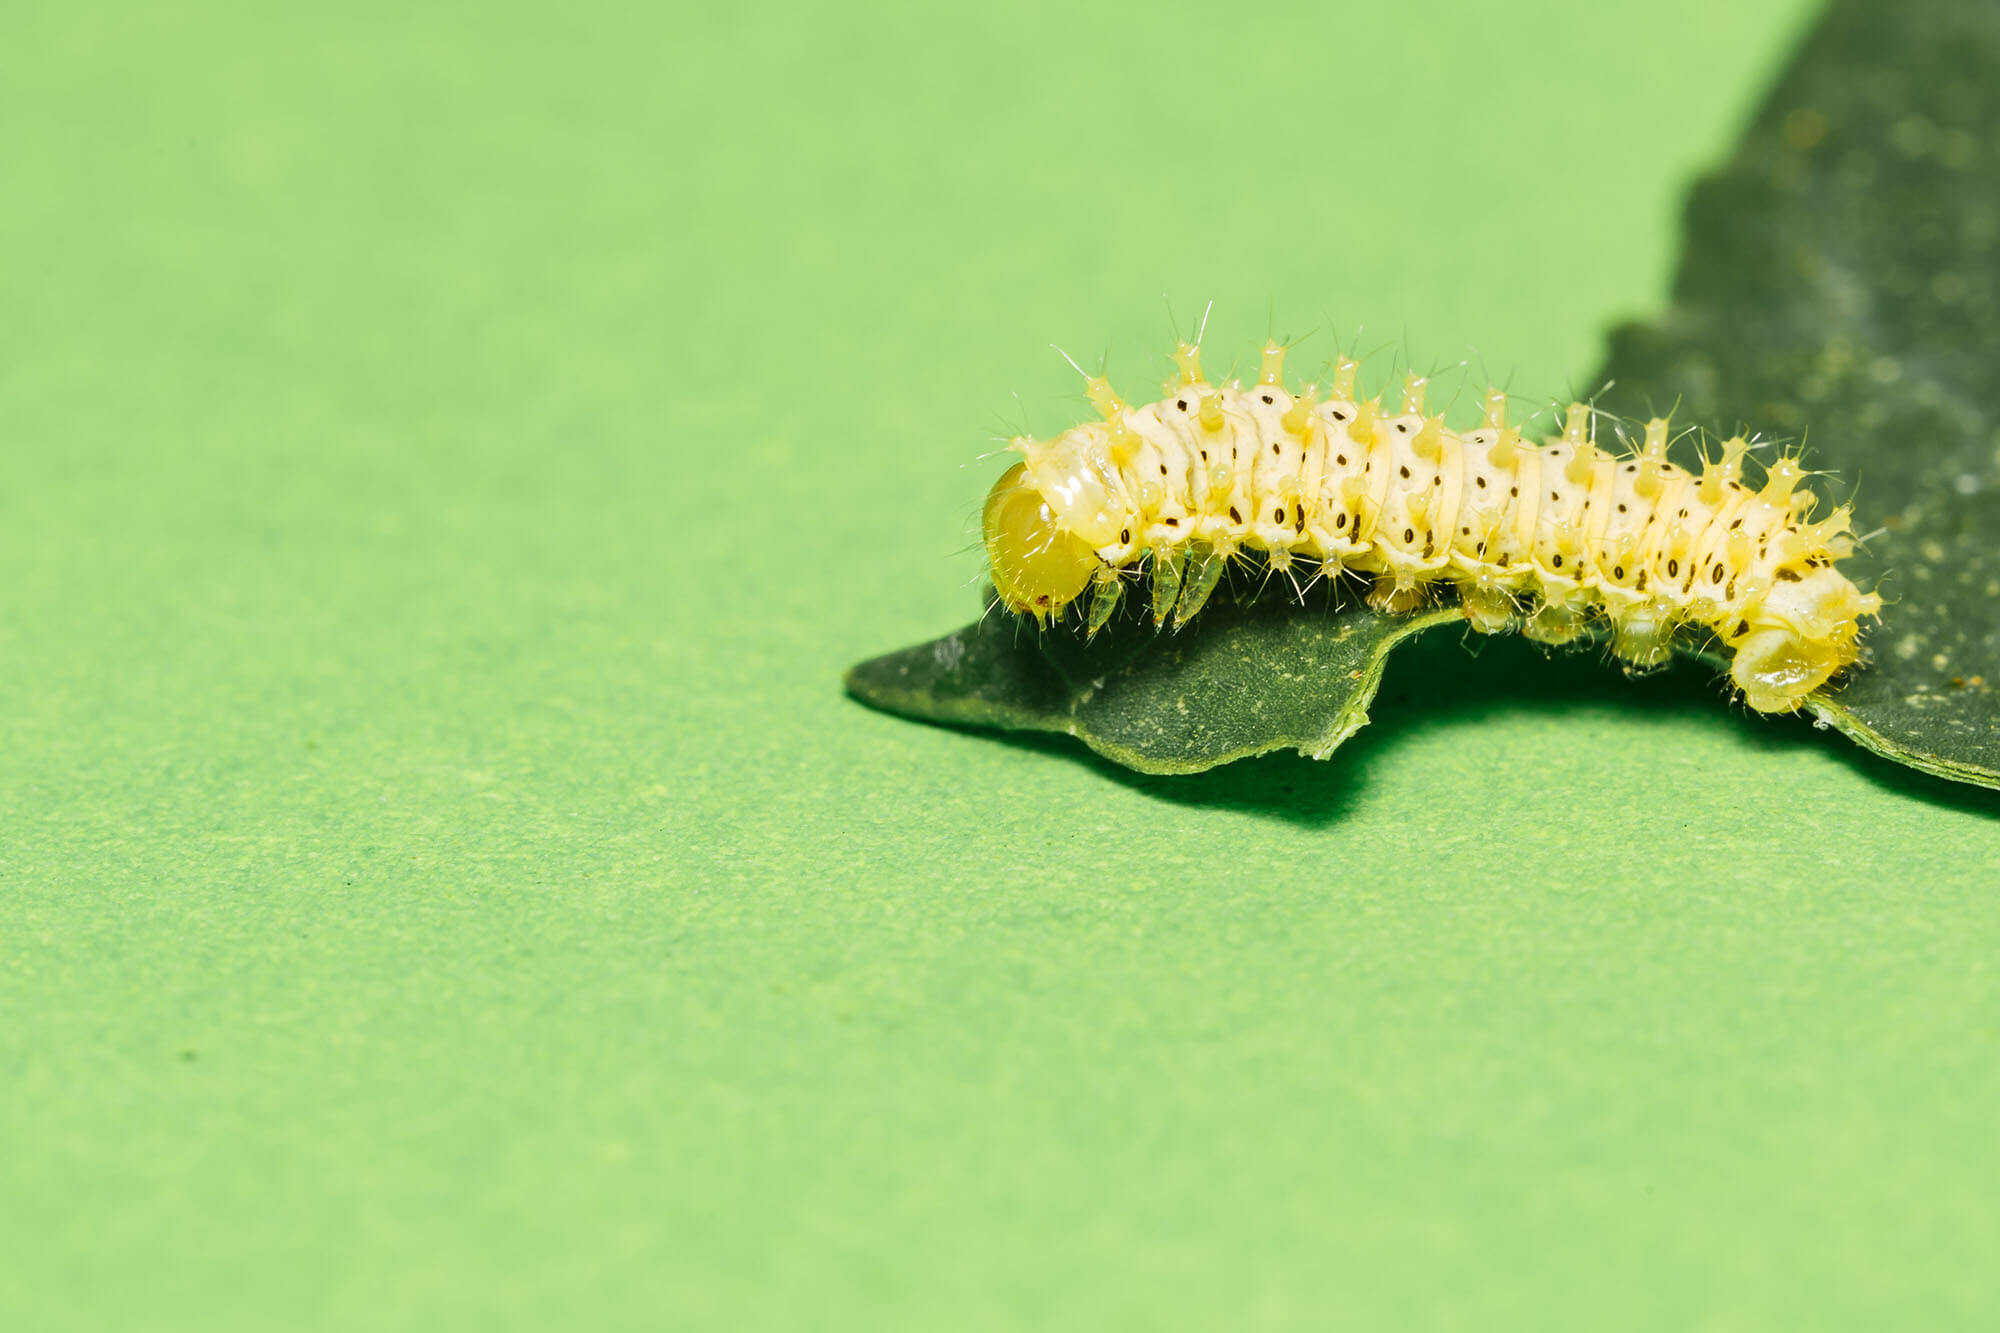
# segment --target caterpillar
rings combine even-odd
[[[1201,612],[1231,562],[1253,551],[1289,582],[1350,572],[1368,578],[1370,606],[1407,612],[1452,591],[1474,629],[1491,634],[1516,629],[1545,644],[1571,643],[1608,620],[1612,652],[1635,672],[1665,664],[1677,635],[1707,632],[1729,657],[1731,680],[1753,710],[1786,713],[1860,656],[1860,617],[1879,615],[1880,595],[1862,592],[1834,566],[1853,551],[1849,507],[1810,522],[1817,501],[1797,456],[1778,457],[1755,489],[1742,480],[1748,441],[1734,436],[1694,474],[1668,461],[1668,421],[1648,421],[1640,447],[1628,453],[1598,448],[1592,407],[1570,404],[1560,434],[1534,445],[1509,423],[1507,394],[1488,389],[1482,427],[1462,434],[1425,409],[1426,377],[1407,375],[1398,412],[1356,392],[1357,361],[1339,356],[1324,399],[1313,384],[1292,394],[1283,383],[1285,348],[1267,340],[1255,384],[1208,382],[1197,345],[1179,343],[1163,399],[1131,407],[1102,375],[1086,375],[1087,394],[1100,417],[1046,440],[1020,437],[1009,446],[1023,456],[989,491],[981,521],[991,580],[1001,604],[1044,625],[1078,603],[1091,636],[1108,622],[1129,583],[1148,576],[1154,624],[1181,626]]]

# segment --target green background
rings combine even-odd
[[[1210,360],[1319,324],[1439,365],[1474,355],[1533,398],[1592,374],[1605,325],[1663,301],[1688,177],[1721,158],[1809,13],[1801,3],[1437,3],[1389,6],[868,7],[685,12],[662,6],[9,6],[0,25],[0,1322],[15,1328],[1971,1327],[2000,1317],[1982,1257],[1999,1253],[2000,797],[1887,766],[1804,723],[1747,716],[1699,669],[1652,680],[1442,630],[1393,659],[1375,725],[1326,764],[1271,757],[1188,779],[1138,779],[1061,744],[912,725],[843,698],[843,667],[961,623],[978,604],[968,526],[994,473],[991,436],[1063,425],[1083,408],[1053,339],[1143,395],[1180,320],[1216,300]]]

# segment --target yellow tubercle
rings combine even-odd
[[[1405,377],[1402,395],[1402,414],[1420,414],[1424,413],[1427,384],[1427,377],[1411,373]]]
[[[1363,447],[1371,446],[1377,438],[1376,425],[1380,416],[1379,401],[1373,399],[1357,404],[1356,418],[1348,427],[1349,436],[1357,444]]]
[[[1795,458],[1781,457],[1772,464],[1768,472],[1766,482],[1759,494],[1759,498],[1771,504],[1789,508],[1793,501],[1793,493],[1806,475]]]
[[[1183,342],[1178,345],[1173,357],[1178,369],[1178,386],[1187,387],[1204,382],[1204,377],[1199,346]]]
[[[1498,387],[1489,387],[1484,393],[1482,401],[1484,424],[1487,428],[1503,432],[1507,429],[1508,413],[1508,394]]]
[[[1262,360],[1259,384],[1267,386],[1282,386],[1282,371],[1287,349],[1268,339],[1262,351]]]
[[[1705,460],[1697,494],[1702,503],[1712,506],[1720,502],[1725,486],[1739,480],[1741,473],[1741,462],[1748,449],[1748,441],[1744,436],[1738,435],[1725,440],[1722,445],[1723,455],[1720,461]]]
[[[1655,417],[1646,424],[1644,442],[1639,457],[1640,470],[1635,481],[1635,492],[1643,498],[1651,499],[1659,492],[1661,475],[1666,463],[1668,420]]]
[[[1416,456],[1430,462],[1437,462],[1443,457],[1444,429],[1442,417],[1426,418],[1423,425],[1411,442],[1411,447]]]
[[[1581,486],[1590,484],[1593,478],[1597,451],[1591,443],[1585,442],[1578,445],[1565,466],[1564,471],[1565,478],[1572,484]]]
[[[1108,444],[1109,455],[1114,464],[1121,468],[1128,466],[1136,457],[1142,442],[1141,438],[1120,419],[1113,421]]]
[[[1219,393],[1210,392],[1201,396],[1198,409],[1198,419],[1203,429],[1212,432],[1221,430],[1224,420],[1221,397]]]
[[[1086,388],[1090,401],[1106,421],[1116,423],[1123,412],[1127,409],[1127,405],[1111,386],[1107,378],[1100,376],[1087,376]]]
[[[1568,407],[1561,441],[1579,451],[1591,443],[1591,412],[1587,403],[1573,402]]]
[[[1029,436],[1018,436],[1011,441],[1009,447],[1012,451],[1020,454],[1030,469],[1038,468],[1053,456],[1052,442],[1041,441]]]
[[[1354,359],[1341,355],[1336,360],[1332,384],[1334,397],[1350,401],[1354,400],[1356,388],[1356,379],[1359,363]]]
[[[1811,545],[1820,550],[1828,550],[1844,540],[1851,532],[1851,508],[1844,505],[1836,508],[1824,520],[1804,526],[1801,531]]]
[[[1281,427],[1290,434],[1302,437],[1306,435],[1313,410],[1317,405],[1317,384],[1305,386],[1300,395],[1281,418]]]
[[[1561,440],[1574,450],[1564,470],[1565,478],[1573,485],[1587,485],[1592,480],[1596,453],[1593,442],[1591,411],[1587,403],[1573,402],[1568,409]]]

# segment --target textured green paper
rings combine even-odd
[[[0,6],[0,1329],[73,1330],[1980,1328],[1994,1323],[2000,812],[1994,797],[1721,705],[1703,669],[1633,683],[1598,663],[1433,630],[1408,646],[1334,764],[1274,755],[1172,780],[1134,774],[1059,738],[997,739],[885,717],[839,690],[845,665],[962,620],[977,595],[966,525],[998,466],[986,437],[1080,411],[1052,340],[1141,386],[1171,329],[1212,296],[1216,355],[1330,318],[1452,364],[1475,348],[1525,396],[1588,386],[1607,322],[1666,304],[1685,181],[1725,157],[1808,16],[1799,4],[1474,4],[1083,7],[261,6],[199,0],[169,7]]]

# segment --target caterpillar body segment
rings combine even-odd
[[[1131,407],[1099,376],[1086,381],[1101,418],[1045,441],[1016,440],[1022,459],[996,483],[985,506],[984,531],[994,585],[1005,606],[1046,621],[1082,598],[1092,633],[1110,618],[1130,576],[1147,569],[1154,620],[1182,624],[1198,613],[1238,553],[1253,550],[1291,584],[1348,571],[1367,578],[1372,606],[1410,611],[1448,586],[1475,628],[1491,634],[1518,627],[1541,642],[1567,643],[1603,616],[1616,654],[1635,670],[1663,664],[1677,634],[1704,629],[1730,654],[1732,679],[1753,709],[1787,712],[1859,656],[1859,619],[1880,609],[1834,566],[1852,550],[1847,509],[1809,522],[1815,499],[1796,460],[1781,457],[1755,489],[1741,478],[1746,442],[1734,438],[1696,474],[1667,461],[1667,423],[1652,421],[1636,454],[1598,448],[1588,406],[1572,404],[1560,435],[1534,445],[1507,423],[1505,394],[1488,392],[1483,426],[1460,434],[1425,409],[1423,379],[1410,377],[1396,411],[1356,394],[1354,361],[1340,360],[1325,398],[1313,386],[1294,394],[1282,384],[1283,349],[1267,344],[1257,383],[1213,385],[1203,376],[1197,349],[1183,345],[1175,357],[1181,371],[1160,400]]]

